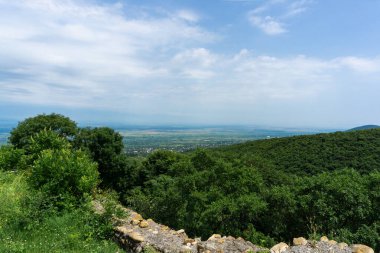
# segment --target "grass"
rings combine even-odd
[[[50,212],[40,212],[33,209],[33,203],[40,203],[39,196],[30,190],[26,182],[26,176],[22,173],[6,172],[0,171],[0,252],[8,253],[25,252],[25,253],[64,252],[102,252],[107,253],[122,252],[117,244],[107,238],[108,229],[101,217],[95,214],[90,210],[86,208],[80,208],[74,209],[60,213],[52,211]]]

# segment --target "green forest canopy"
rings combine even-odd
[[[380,251],[380,151],[380,130],[376,129],[350,132],[342,132],[256,141],[214,149],[200,149],[186,153],[181,153],[159,150],[146,157],[129,157],[124,153],[121,136],[110,128],[94,128],[76,129],[72,135],[63,134],[55,129],[61,129],[55,117],[51,127],[46,117],[36,116],[44,121],[42,133],[35,133],[20,123],[22,132],[29,136],[24,138],[26,145],[21,147],[14,145],[2,147],[0,151],[0,167],[4,170],[30,170],[30,164],[34,164],[32,171],[39,172],[31,177],[31,185],[53,196],[63,196],[58,193],[64,192],[67,201],[81,199],[96,186],[98,172],[101,188],[117,190],[120,201],[146,216],[178,229],[183,228],[192,236],[208,237],[213,233],[240,236],[259,245],[270,246],[279,241],[289,241],[294,237],[303,236],[311,238],[323,235],[349,243],[364,243]],[[81,173],[91,180],[83,182],[71,180],[73,192],[65,190],[65,180],[61,180],[57,173],[50,173],[48,168],[59,168],[61,164],[74,164],[75,173]],[[57,184],[50,185],[39,176],[48,173]],[[98,171],[94,177],[89,176],[89,171],[94,171],[94,162],[98,165]],[[66,177],[70,179],[70,170],[62,170]],[[70,120],[62,116],[64,120],[57,120],[65,125]],[[13,133],[21,132],[16,128]],[[82,166],[78,161],[85,161]],[[26,121],[37,121],[33,118]],[[47,166],[50,162],[55,166]]]

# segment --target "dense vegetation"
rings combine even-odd
[[[96,197],[100,198],[97,188],[99,181],[99,175],[96,162],[85,152],[72,146],[72,139],[77,129],[72,127],[72,121],[60,115],[55,114],[51,115],[42,115],[22,121],[17,128],[12,131],[11,139],[12,145],[0,147],[0,252],[117,252],[119,248],[116,243],[112,242],[112,230],[111,215],[116,212],[116,202],[109,195],[109,200],[105,202],[106,212],[102,214],[96,214],[92,209],[91,201]],[[70,123],[70,131],[65,130],[66,123]]]
[[[212,233],[240,236],[257,244],[270,246],[279,241],[289,241],[294,237],[302,236],[314,238],[323,234],[340,241],[351,243],[364,243],[380,251],[380,129],[304,136],[257,141],[215,149],[200,149],[186,153],[180,153],[161,150],[144,157],[128,157],[123,151],[122,137],[111,128],[75,128],[74,134],[62,134],[59,125],[39,124],[40,118],[44,123],[47,117],[39,116],[24,121],[40,126],[31,133],[23,121],[13,132],[23,137],[0,149],[0,166],[3,179],[0,186],[0,201],[4,201],[16,192],[23,192],[6,205],[0,207],[1,222],[0,229],[1,238],[11,238],[11,243],[2,239],[2,247],[27,247],[29,253],[33,243],[39,243],[45,231],[52,229],[54,223],[60,223],[64,229],[70,220],[77,224],[74,232],[69,229],[59,232],[66,233],[67,238],[74,238],[75,251],[86,251],[90,242],[98,246],[90,246],[105,252],[115,246],[107,241],[107,223],[104,218],[95,216],[85,209],[99,184],[104,190],[111,188],[117,191],[122,202],[146,216],[178,229],[183,228],[191,235],[207,238]],[[25,243],[28,226],[34,228],[31,242]],[[3,189],[13,189],[17,183],[26,190],[15,189],[13,194]],[[60,115],[62,125],[72,121]]]
[[[199,150],[185,154],[163,151],[156,152],[147,157],[139,166],[131,168],[130,185],[121,191],[123,201],[146,215],[174,227],[186,229],[190,234],[205,237],[213,233],[230,234],[243,237],[259,244],[270,245],[275,241],[289,241],[296,236],[315,237],[324,234],[341,241],[365,243],[380,250],[380,130],[365,130],[367,131],[344,132],[257,141],[210,150]]]

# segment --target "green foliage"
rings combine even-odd
[[[0,147],[0,171],[3,170],[10,171],[14,171],[18,170],[23,169],[26,167],[26,162],[24,158],[24,150],[20,149],[12,148],[14,147],[5,145]]]
[[[45,199],[46,195],[32,189],[27,182],[27,172],[0,172],[0,252],[74,252],[119,252],[119,247],[109,239],[111,224],[109,218],[110,214],[100,215],[95,215],[87,205],[57,213],[54,209]]]
[[[116,212],[115,201],[106,201],[105,206],[105,212],[101,214],[95,214],[92,209],[90,201],[98,183],[98,177],[97,164],[89,158],[86,152],[73,149],[70,142],[76,131],[76,126],[74,122],[60,115],[53,114],[51,115],[41,115],[26,120],[12,131],[11,141],[15,146],[4,146],[0,148],[0,252],[115,252],[119,250],[118,246],[109,240],[113,234],[111,219]]]
[[[25,148],[29,145],[30,141],[30,137],[39,132],[45,129],[54,131],[59,135],[66,138],[70,139],[76,134],[77,130],[77,126],[75,122],[66,117],[62,115],[53,113],[48,115],[44,114],[35,116],[35,117],[28,118],[18,124],[16,128],[12,130],[9,139],[10,143],[14,145],[17,148]]]
[[[107,127],[102,127],[98,128],[84,128],[79,131],[74,140],[74,146],[78,149],[83,149],[88,151],[93,160],[98,163],[98,168],[102,182],[103,186],[111,186],[115,184],[114,180],[117,175],[118,171],[115,169],[120,168],[120,163],[123,158],[120,158],[123,148],[122,136],[116,132],[112,129]]]
[[[53,252],[60,252],[63,248],[74,251],[103,242],[111,235],[110,217],[116,212],[115,203],[106,206],[106,212],[101,215],[95,215],[89,211],[90,197],[98,183],[97,162],[104,187],[116,189],[124,202],[144,215],[175,228],[184,228],[192,236],[208,237],[213,233],[243,237],[259,245],[270,246],[276,241],[289,241],[294,237],[303,236],[312,238],[324,234],[337,240],[352,243],[364,243],[380,251],[380,170],[380,129],[316,135],[258,141],[211,150],[200,149],[184,154],[168,151],[157,151],[144,158],[131,158],[122,153],[123,147],[121,135],[109,128],[82,129],[72,142],[75,150],[67,139],[68,135],[41,123],[41,118],[36,117],[19,124],[12,135],[17,136],[19,131],[29,138],[14,143],[15,147],[9,146],[0,148],[0,225],[0,239],[0,251],[13,252],[32,252],[41,249],[32,243],[40,243],[47,230],[51,234],[55,223],[61,224],[63,230],[56,230],[66,242],[58,240],[57,245],[49,245]],[[35,121],[44,128],[23,126]],[[26,231],[32,231],[30,240],[25,244]],[[69,227],[69,219],[76,227]],[[21,175],[21,168],[26,168]]]
[[[82,151],[74,151],[66,149],[56,150],[47,149],[41,152],[37,160],[34,161],[29,179],[30,184],[35,188],[44,192],[51,197],[58,197],[69,203],[80,200],[89,195],[93,192],[98,182],[98,173],[96,169],[96,163],[92,162]]]
[[[264,185],[261,175],[254,168],[234,168],[229,164],[223,161],[214,159],[204,150],[198,150],[193,156],[189,157],[171,152],[165,151],[156,152],[147,157],[142,170],[146,179],[141,186],[137,187],[125,194],[125,201],[145,214],[173,227],[184,228],[192,235],[198,235],[206,237],[213,233],[241,235],[250,223],[255,223],[266,209],[266,203],[259,197]],[[207,168],[203,165],[212,166]],[[151,174],[145,172],[150,170]]]
[[[55,150],[69,149],[72,147],[71,146],[66,138],[61,137],[56,133],[50,130],[45,129],[31,136],[30,139],[28,147],[26,149],[27,153],[33,155],[37,156],[43,151],[48,149]]]
[[[4,228],[8,223],[14,221],[15,217],[19,217],[23,212],[21,202],[24,198],[24,196],[29,194],[29,188],[26,182],[24,173],[17,174],[12,172],[0,171],[0,224],[0,229]]]
[[[356,243],[364,243],[379,251],[379,239],[380,181],[380,173],[378,169],[380,165],[380,129],[363,131],[306,136],[258,141],[216,149],[206,150],[200,149],[190,153],[182,154],[166,151],[158,151],[150,155],[137,168],[129,170],[140,173],[129,174],[132,189],[121,189],[124,202],[147,216],[176,228],[185,228],[190,235],[207,238],[211,233],[229,234],[235,236],[241,236],[257,244],[271,246],[275,241],[288,241],[297,236],[316,237],[324,234],[341,241]],[[355,169],[347,169],[348,165]]]
[[[353,168],[361,173],[368,173],[380,168],[380,129],[347,132],[338,132],[334,133],[305,136],[299,136],[287,138],[278,138],[266,140],[252,141],[241,144],[233,145],[217,149],[213,153],[214,156],[220,156],[226,159],[239,159],[243,164],[251,163],[251,157],[259,157],[268,161],[278,170],[283,172],[300,175],[311,175],[334,170],[347,168]]]

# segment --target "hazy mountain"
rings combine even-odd
[[[373,129],[380,128],[380,126],[376,125],[365,125],[357,127],[347,130],[347,131],[351,131],[364,130]]]

